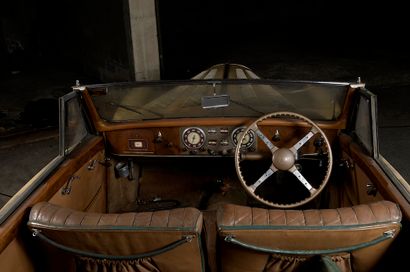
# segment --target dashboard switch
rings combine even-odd
[[[162,131],[158,131],[158,133],[154,140],[155,143],[162,143],[163,141],[163,136],[161,132]]]

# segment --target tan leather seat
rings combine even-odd
[[[254,208],[227,204],[219,209],[217,221],[219,234],[222,239],[221,246],[221,259],[222,271],[290,271],[301,269],[311,263],[313,259],[319,259],[325,266],[343,271],[369,271],[373,268],[401,229],[401,212],[396,204],[386,201],[382,201],[371,204],[354,206],[347,208],[315,210],[282,210]],[[320,260],[317,256],[321,256]]]
[[[202,215],[200,211],[194,208],[182,208],[161,211],[117,214],[105,214],[80,212],[54,205],[46,202],[35,204],[31,211],[28,224],[34,235],[61,249],[69,252],[77,256],[77,271],[204,271],[204,257],[201,243]]]

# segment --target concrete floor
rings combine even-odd
[[[27,107],[31,102],[43,99],[51,100],[56,102],[58,98],[71,90],[70,86],[74,85],[76,79],[82,79],[72,72],[39,69],[35,71],[23,71],[19,73],[0,78],[0,208],[29,180],[45,165],[58,155],[58,130],[56,127],[42,128],[36,128],[31,118],[35,116],[27,116],[23,118],[25,112],[28,112]],[[54,115],[58,117],[58,109],[54,108],[43,109],[37,117]]]
[[[378,95],[379,105],[379,125],[380,147],[381,152],[404,177],[410,181],[410,166],[407,162],[407,158],[410,154],[410,147],[407,143],[410,136],[410,108],[407,104],[410,99],[410,69],[408,59],[391,59],[387,58],[371,59],[326,58],[312,55],[307,56],[295,55],[285,57],[271,54],[261,62],[256,62],[251,59],[240,61],[233,58],[233,62],[243,63],[253,69],[256,73],[265,78],[314,80],[333,81],[354,81],[359,75],[367,85],[368,89]],[[40,169],[58,153],[58,140],[55,129],[41,130],[33,130],[30,126],[19,121],[21,114],[28,102],[42,98],[56,99],[69,91],[76,79],[85,79],[73,73],[52,70],[21,73],[10,76],[0,81],[0,183],[0,207],[27,181]],[[3,137],[14,131],[20,132],[11,137]],[[38,131],[33,133],[29,131]]]
[[[410,109],[409,105],[410,99],[410,84],[408,83],[402,86],[386,86],[378,88],[374,92],[378,95],[379,135],[379,141],[380,152],[399,172],[410,184],[410,163],[409,165],[410,147],[409,143],[410,135]]]
[[[37,138],[33,138],[31,142],[11,146],[7,148],[0,149],[0,179],[1,177],[0,186],[0,207],[12,197],[23,185],[49,162],[58,155],[58,134],[49,132],[49,137],[43,139]]]

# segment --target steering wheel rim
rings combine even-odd
[[[272,112],[261,117],[249,125],[244,131],[238,141],[235,151],[235,166],[238,177],[242,185],[245,189],[253,198],[262,203],[271,207],[280,208],[293,208],[303,205],[317,197],[324,188],[329,180],[333,163],[333,157],[331,147],[328,139],[326,135],[315,122],[303,115],[292,112]],[[275,203],[260,196],[255,193],[256,189],[268,178],[277,171],[290,171],[304,186],[310,193],[311,195],[294,203]],[[324,146],[327,150],[328,161],[325,175],[318,188],[314,188],[304,177],[295,166],[298,150],[314,136],[319,134],[323,137]],[[251,129],[262,141],[272,153],[272,163],[268,170],[255,182],[251,185],[247,185],[240,166],[243,151],[242,144],[246,135]],[[308,133],[294,145],[290,148],[278,147],[273,144],[258,128],[258,124],[269,118],[290,119],[302,121],[309,124],[311,127]]]

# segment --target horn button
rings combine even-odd
[[[273,153],[273,155],[272,160],[273,164],[277,169],[285,171],[288,170],[294,165],[295,161],[295,156],[293,152],[286,148],[281,148],[277,150]]]

